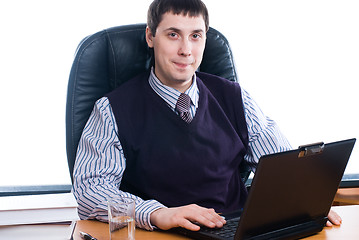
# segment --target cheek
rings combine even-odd
[[[155,58],[162,61],[165,61],[172,58],[172,56],[176,53],[173,50],[173,46],[172,48],[169,46],[166,47],[166,45],[159,45],[161,46],[157,46],[153,49],[155,49]]]
[[[194,52],[193,53],[194,58],[196,59],[197,63],[200,63],[202,60],[203,55],[204,51],[204,47],[203,49],[199,49]]]
[[[202,56],[204,52],[205,47],[205,43],[198,45],[197,47],[193,48],[192,52],[196,57],[197,58]]]

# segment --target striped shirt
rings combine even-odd
[[[155,75],[152,70],[149,79],[149,83],[152,88],[167,104],[175,113],[177,111],[175,110],[177,101],[181,93],[177,90],[167,86],[163,84],[160,81]],[[199,94],[199,90],[197,86],[196,77],[196,75],[193,76],[193,81],[190,87],[183,93],[188,94],[191,100],[190,113],[193,119],[196,112],[197,106],[198,108]]]
[[[165,206],[155,200],[145,200],[126,192],[119,190],[123,174],[126,167],[126,160],[124,156],[122,147],[118,137],[118,130],[113,112],[108,99],[105,96],[96,102],[94,108],[84,129],[79,143],[76,160],[74,168],[74,178],[73,191],[79,205],[78,212],[81,219],[97,219],[101,221],[107,221],[107,199],[111,199],[119,196],[131,197],[136,199],[136,226],[152,231],[153,227],[150,222],[150,214],[154,211]],[[246,91],[242,90],[242,94],[249,139],[249,150],[244,159],[251,163],[257,163],[261,155],[278,152],[292,149],[287,140],[281,133],[275,122],[264,115],[255,102]],[[168,105],[175,112],[175,105],[180,94],[180,92],[161,83],[151,70],[149,79],[149,83],[152,88]],[[196,77],[194,74],[192,85],[185,93],[189,95],[191,99],[191,113],[193,118],[198,107],[199,91],[196,81]]]

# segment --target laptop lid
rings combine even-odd
[[[300,147],[296,150],[263,156],[260,160],[252,184],[236,234],[234,239],[266,239],[272,237],[300,237],[312,234],[321,231],[324,226],[338,187],[355,143],[355,139],[341,141],[327,144],[320,143]]]
[[[241,214],[237,229],[233,228],[232,237],[220,237],[217,231],[203,231],[194,232],[181,228],[177,228],[172,231],[197,239],[234,239],[248,239],[295,239],[314,234],[322,230],[327,220],[327,216],[329,212],[337,190],[356,140],[351,139],[327,144],[320,143],[302,146],[295,150],[263,156],[259,161],[255,175],[253,179],[247,200],[243,210],[225,216],[229,218],[237,218]],[[225,227],[217,230],[223,231]]]

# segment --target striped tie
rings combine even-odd
[[[190,123],[192,120],[192,118],[189,111],[190,109],[190,104],[191,100],[189,96],[187,94],[181,93],[177,101],[176,105],[176,109],[179,114],[179,115],[185,122]]]

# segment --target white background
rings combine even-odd
[[[323,141],[327,142],[359,136],[358,92],[359,68],[359,2],[355,0],[253,0],[249,1],[204,0],[210,12],[210,25],[220,31],[227,37],[232,47],[241,84],[257,101],[265,113],[276,121],[293,146],[314,142]],[[1,152],[1,164],[0,185],[22,185],[71,184],[67,166],[65,143],[65,111],[67,82],[76,47],[83,37],[106,28],[120,25],[146,22],[147,9],[151,0],[122,1],[106,0],[101,1],[87,0],[71,0],[56,1],[34,0],[20,0],[16,1],[1,1],[0,6],[1,39],[0,46],[1,112],[0,120]],[[358,146],[356,146],[346,172],[351,173],[359,173],[359,165]]]

